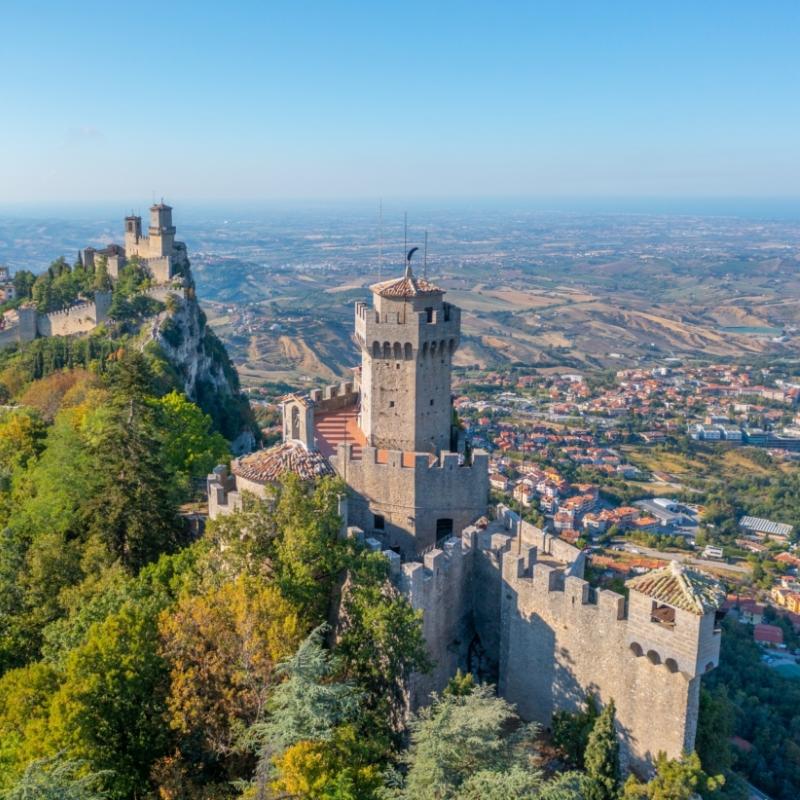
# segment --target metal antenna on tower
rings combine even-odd
[[[427,280],[427,260],[428,238],[428,232],[429,231],[425,230],[424,239],[424,247],[423,270],[423,278]]]
[[[404,239],[403,256],[404,262],[406,257],[407,251],[407,212],[404,212]]]
[[[382,197],[379,200],[379,282],[382,278],[383,250],[383,225],[382,202]]]

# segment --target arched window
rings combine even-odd
[[[643,649],[638,643],[634,642],[630,644],[630,649],[636,657],[641,657],[643,654]]]
[[[379,341],[374,341],[372,347],[372,354],[374,358],[379,358],[381,353],[381,347]]]
[[[428,354],[428,342],[424,342],[421,353],[423,360]]]
[[[655,665],[659,665],[661,663],[661,659],[658,653],[652,649],[647,652],[647,657],[650,662]]]
[[[393,347],[394,357],[395,360],[400,360],[402,357],[402,348],[400,342],[395,342]]]
[[[451,354],[454,352],[455,348],[455,341],[454,339],[450,339],[449,344],[449,349]]]
[[[437,343],[433,341],[430,346],[430,352],[432,357],[435,357],[436,353]]]
[[[388,342],[383,342],[383,358],[387,360],[391,358],[391,344]]]
[[[404,346],[404,356],[406,360],[411,360],[413,357],[413,349],[411,343],[406,342]]]
[[[441,355],[444,355],[446,351],[446,342],[445,340],[441,340],[439,349]]]
[[[674,673],[678,672],[678,665],[675,659],[671,658],[667,658],[664,663],[667,669],[670,673]]]
[[[296,405],[292,407],[291,416],[291,438],[296,440],[300,438],[300,414],[299,409]]]

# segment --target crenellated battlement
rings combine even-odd
[[[523,718],[549,725],[555,710],[578,710],[586,693],[591,691],[602,704],[615,700],[624,761],[646,772],[661,749],[673,757],[693,748],[697,717],[700,676],[717,662],[719,642],[712,605],[705,612],[686,610],[672,588],[666,589],[673,604],[666,615],[657,594],[673,572],[677,581],[684,578],[678,566],[662,570],[649,582],[644,577],[632,581],[629,600],[620,594],[591,586],[583,577],[584,555],[580,550],[523,521],[510,509],[500,506],[495,520],[485,527],[465,526],[460,540],[453,538],[424,554],[422,563],[404,563],[397,584],[415,608],[423,611],[426,636],[432,651],[452,666],[476,672],[481,679],[497,683],[499,694],[516,704]],[[434,680],[420,681],[426,692],[443,689],[448,677],[438,671]],[[455,654],[463,661],[454,664]]]
[[[87,301],[85,302],[77,303],[71,306],[61,309],[46,313],[44,316],[52,320],[57,320],[63,317],[73,316],[77,316],[85,312],[94,316],[95,312],[95,303]]]
[[[424,610],[432,598],[452,588],[454,579],[459,581],[465,567],[464,561],[468,554],[463,547],[462,540],[451,536],[443,542],[440,547],[434,547],[423,555],[422,562],[407,562],[402,565],[398,585],[401,591],[408,596],[413,606]]]
[[[338,384],[331,384],[318,389],[311,390],[308,394],[309,399],[318,413],[327,413],[358,404],[359,394],[352,381],[346,381]]]

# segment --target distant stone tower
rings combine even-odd
[[[150,224],[149,228],[150,256],[155,258],[172,255],[174,248],[174,241],[176,230],[172,223],[172,207],[162,203],[153,205],[150,209]]]
[[[131,215],[125,218],[125,251],[129,253],[137,252],[142,238],[142,220],[140,216]]]
[[[451,425],[451,405],[450,388],[452,359],[460,340],[460,309],[443,301],[443,291],[426,280],[415,277],[409,263],[403,277],[372,285],[373,308],[359,302],[356,307],[356,334],[362,354],[360,427],[370,446],[414,452],[439,453],[450,449]]]

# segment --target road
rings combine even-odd
[[[698,558],[693,557],[691,554],[679,552],[665,552],[646,547],[636,544],[624,543],[625,551],[631,553],[664,560],[676,560],[689,564],[709,568],[721,569],[744,574],[750,573],[750,567],[746,565],[728,563],[724,561]]]

